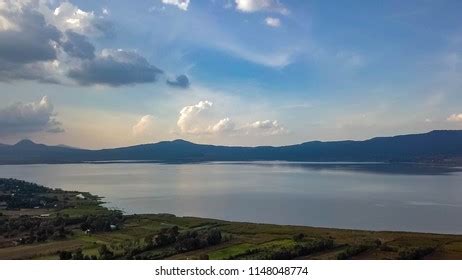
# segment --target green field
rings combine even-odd
[[[104,244],[115,253],[122,253],[125,247],[142,247],[146,236],[154,235],[162,229],[172,225],[178,226],[181,231],[212,228],[220,230],[223,235],[227,234],[227,239],[216,245],[170,255],[165,257],[172,259],[198,259],[206,256],[210,259],[253,258],[265,258],[268,252],[293,249],[298,243],[307,242],[311,240],[332,239],[335,247],[310,254],[292,257],[298,259],[337,259],[339,254],[352,247],[364,245],[365,250],[346,257],[348,259],[399,259],[406,250],[411,251],[417,248],[431,248],[433,251],[417,258],[430,259],[462,259],[462,236],[395,232],[380,232],[316,228],[230,222],[206,219],[153,214],[147,215],[126,216],[126,226],[113,232],[97,233],[88,235],[76,230],[74,234],[63,241],[48,241],[41,243],[9,247],[0,249],[0,259],[59,259],[58,251],[66,250],[74,251],[81,247],[84,255],[98,255],[99,248]],[[148,251],[152,255],[157,251],[161,253],[169,252],[169,245]],[[294,235],[304,234],[303,240],[294,241]],[[125,258],[122,256],[114,258]]]

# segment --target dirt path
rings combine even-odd
[[[4,248],[0,249],[0,259],[6,260],[9,259],[29,259],[42,256],[43,255],[51,255],[55,253],[59,250],[76,250],[84,244],[78,240],[67,240],[65,241],[60,241],[49,243],[45,243],[28,245],[24,245],[12,247]]]

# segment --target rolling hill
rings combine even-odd
[[[0,145],[0,164],[67,163],[74,163],[90,161],[151,161],[174,162],[213,161],[248,161],[271,160],[294,161],[321,161],[388,162],[442,162],[451,163],[458,162],[462,157],[462,130],[439,130],[426,133],[374,138],[362,141],[333,141],[327,142],[313,141],[300,144],[276,147],[268,146],[248,147],[207,145],[197,144],[182,140],[167,141],[112,149],[90,150],[80,149],[64,146],[50,146],[35,143],[29,140],[23,140],[14,145]]]

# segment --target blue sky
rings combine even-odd
[[[92,148],[120,146],[180,138],[202,143],[237,145],[281,145],[316,140],[363,139],[376,136],[423,132],[435,129],[460,129],[462,125],[462,25],[460,1],[320,1],[258,0],[160,0],[120,1],[1,0],[0,5],[0,142],[9,143],[25,138],[52,144],[65,144]]]

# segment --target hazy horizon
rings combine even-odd
[[[419,133],[443,129],[462,129],[462,21],[458,11],[462,10],[462,1],[390,1],[378,4],[372,2],[352,1],[336,3],[317,0],[307,1],[283,0],[142,0],[132,4],[121,0],[107,2],[75,0],[0,0],[0,143],[13,144],[24,138],[54,146],[60,144],[89,149],[117,147],[181,139],[197,143],[234,146],[287,145],[310,141],[363,140],[375,137]]]

